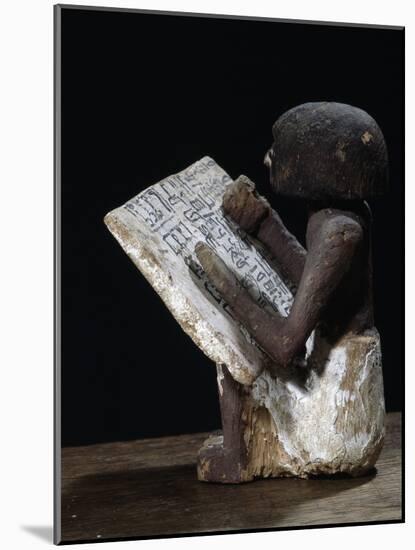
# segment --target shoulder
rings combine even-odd
[[[364,238],[364,230],[361,223],[357,217],[345,211],[332,209],[324,209],[314,214],[310,220],[310,228],[314,236],[319,236],[319,239],[335,244],[358,243]]]

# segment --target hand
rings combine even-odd
[[[268,203],[264,199],[255,197],[255,185],[245,176],[241,176],[226,188],[223,199],[223,208],[226,214],[230,216],[232,220],[236,222],[242,229],[251,234],[257,231],[261,223],[270,213],[271,209]]]

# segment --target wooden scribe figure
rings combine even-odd
[[[384,401],[379,337],[373,319],[371,246],[371,212],[365,200],[384,194],[388,184],[388,165],[386,145],[381,131],[375,121],[364,111],[345,104],[323,102],[300,105],[283,114],[273,126],[273,143],[264,160],[269,169],[271,187],[275,194],[306,201],[308,208],[306,250],[287,229],[278,215],[263,198],[258,197],[252,184],[243,176],[228,187],[223,200],[224,212],[245,231],[257,239],[270,253],[284,278],[297,289],[289,315],[284,317],[261,308],[211,248],[200,242],[196,247],[196,254],[209,279],[232,309],[234,316],[271,360],[270,367],[248,387],[234,380],[226,367],[218,367],[218,380],[224,437],[210,437],[199,452],[198,478],[205,481],[237,483],[260,477],[297,476],[344,473],[355,476],[362,475],[373,468],[382,446],[384,431]]]

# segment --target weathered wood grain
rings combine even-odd
[[[401,520],[401,468],[400,413],[388,414],[385,445],[377,464],[377,473],[356,479],[269,479],[241,485],[204,484],[197,481],[196,468],[197,451],[206,437],[206,433],[62,449],[62,542],[130,537],[141,537],[243,530],[270,529],[319,525]]]

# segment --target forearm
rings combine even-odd
[[[197,243],[195,250],[196,254],[204,270],[225,301],[230,305],[233,314],[236,320],[244,326],[259,345],[273,360],[280,363],[278,354],[279,346],[279,329],[284,321],[282,317],[276,312],[272,314],[269,313],[256,303],[245,288],[243,288],[234,275],[227,267],[225,263],[204,243]]]
[[[306,251],[292,234],[288,230],[277,213],[273,211],[268,202],[263,198],[256,195],[254,185],[246,176],[241,176],[227,188],[223,198],[223,209],[238,225],[248,233],[258,238],[270,252],[275,259],[283,276],[297,286],[303,270],[306,255]]]
[[[283,223],[280,217],[274,211],[270,210],[268,215],[261,223],[256,233],[256,237],[263,243],[275,259],[284,277],[297,286],[301,278],[303,272],[307,254],[306,250],[288,230]]]

